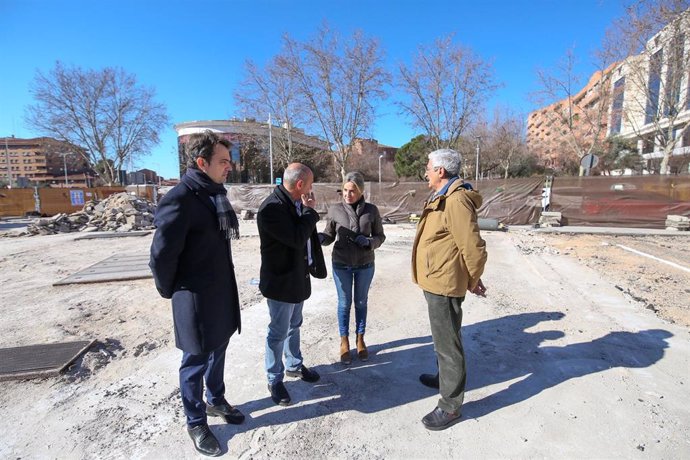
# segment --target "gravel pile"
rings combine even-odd
[[[146,199],[122,192],[111,196],[101,201],[90,201],[85,204],[82,211],[70,214],[61,213],[49,218],[41,218],[28,226],[28,233],[34,235],[43,235],[61,233],[107,231],[124,232],[153,229],[153,215],[155,211],[155,205]]]

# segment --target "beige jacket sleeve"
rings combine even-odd
[[[487,258],[486,243],[481,237],[477,221],[476,209],[474,203],[462,193],[451,198],[446,205],[446,217],[448,226],[456,244],[459,249],[469,275],[468,290],[474,289],[477,285],[483,273]]]

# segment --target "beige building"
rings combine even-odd
[[[568,161],[578,161],[576,152],[588,153],[582,148],[602,142],[605,138],[613,136],[636,140],[639,152],[645,161],[643,172],[655,172],[660,170],[661,159],[667,151],[670,157],[669,172],[681,173],[690,171],[690,9],[647,41],[642,52],[613,65],[602,72],[594,73],[586,86],[575,95],[534,111],[528,115],[527,140],[529,150],[539,158],[542,165],[558,170]]]
[[[608,135],[618,135],[624,138],[637,140],[639,152],[645,161],[647,171],[653,171],[663,157],[665,151],[669,151],[671,160],[677,167],[671,167],[671,172],[688,172],[690,150],[690,11],[686,11],[678,20],[668,25],[649,40],[640,54],[628,58],[615,69],[611,81],[613,97],[610,112],[610,121]]]

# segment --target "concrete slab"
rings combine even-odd
[[[147,235],[152,232],[147,230],[141,230],[143,231],[121,232],[97,232],[87,233],[78,237],[74,239],[74,241],[90,239],[107,238],[115,238],[128,237],[143,236]]]
[[[108,258],[57,282],[52,284],[55,286],[73,284],[96,283],[104,282],[132,280],[136,279],[151,278],[152,274],[148,266],[149,258],[149,254],[136,254],[132,255],[114,255]]]
[[[653,235],[690,238],[690,232],[686,231],[669,230],[661,229],[628,228],[616,227],[596,227],[574,226],[552,227],[545,227],[535,228],[531,226],[510,226],[509,229],[516,229],[533,231],[539,233],[554,233],[577,234],[597,234],[620,235],[628,236]]]
[[[0,349],[0,381],[20,379],[41,378],[57,375],[86,351],[95,341],[77,341],[48,344],[33,345]]]

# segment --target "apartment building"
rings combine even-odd
[[[647,41],[641,52],[592,75],[587,85],[575,95],[531,112],[528,116],[527,141],[529,150],[540,159],[541,165],[557,170],[563,167],[565,161],[578,161],[577,153],[585,154],[583,147],[598,145],[607,137],[616,136],[637,141],[638,150],[645,162],[643,172],[660,172],[662,160],[666,153],[670,158],[668,172],[690,172],[690,11],[689,9]]]
[[[97,176],[88,166],[81,156],[56,140],[47,137],[25,139],[12,137],[0,138],[0,182],[7,186],[15,187],[40,186],[63,187],[67,186],[76,187],[82,187],[91,186]]]
[[[22,139],[13,137],[8,137],[0,138],[0,149],[2,149],[2,155],[0,155],[0,180],[4,183],[15,187],[25,185],[31,182],[41,182],[45,180],[47,176],[47,161],[43,146],[44,138]]]
[[[666,153],[670,160],[670,172],[688,172],[690,160],[690,10],[684,13],[646,42],[645,46],[640,54],[629,57],[616,68],[611,79],[613,97],[610,112],[609,135],[617,135],[623,138],[637,140],[638,149],[644,160],[647,171],[655,171]]]
[[[644,160],[643,173],[662,172],[681,173],[690,172],[690,9],[679,16],[646,42],[639,54],[633,55],[601,72],[594,73],[586,86],[573,97],[564,99],[528,114],[527,148],[540,159],[542,165],[559,170],[568,157],[565,153],[584,152],[576,147],[600,143],[607,137],[616,136],[637,141],[638,150]],[[600,109],[606,109],[605,117],[597,118]]]
[[[601,143],[605,138],[607,132],[610,76],[615,66],[611,65],[607,69],[593,73],[586,86],[573,95],[534,111],[528,115],[527,132],[527,144],[529,151],[538,157],[541,165],[556,170],[562,169],[566,162],[579,162],[580,156],[588,151],[593,144]]]

